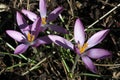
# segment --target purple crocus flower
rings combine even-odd
[[[49,38],[56,44],[64,47],[65,48],[71,49],[72,50],[79,55],[80,55],[81,58],[87,68],[94,73],[98,72],[97,71],[96,68],[91,59],[91,58],[94,59],[101,59],[107,57],[111,55],[109,51],[103,49],[97,48],[91,48],[101,42],[105,37],[109,31],[109,29],[103,30],[100,31],[96,33],[85,42],[85,35],[84,28],[80,20],[81,19],[77,19],[74,27],[74,33],[75,45],[74,45],[69,41],[59,36],[55,35],[49,35]]]
[[[45,36],[43,37],[37,38],[40,31],[41,31],[41,26],[40,28],[41,23],[39,22],[41,22],[41,18],[39,18],[31,25],[27,25],[26,21],[24,19],[20,13],[18,11],[17,13],[17,22],[22,33],[19,32],[14,30],[6,30],[6,33],[15,40],[19,42],[21,42],[21,44],[17,46],[14,52],[16,54],[24,53],[28,48],[29,46],[36,47],[42,44],[47,44],[51,43],[51,40],[47,37],[49,36]]]
[[[63,10],[63,7],[58,7],[54,10],[47,16],[47,13],[46,4],[45,0],[40,0],[39,2],[39,6],[40,16],[42,21],[40,22],[43,24],[41,24],[43,28],[43,32],[46,28],[49,28],[57,32],[63,33],[67,33],[66,29],[64,29],[64,28],[54,24],[50,24],[50,22],[55,20]],[[39,16],[32,12],[24,9],[22,9],[22,13],[28,17],[31,21],[35,21]]]

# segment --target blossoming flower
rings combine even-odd
[[[36,47],[42,44],[47,44],[51,43],[51,41],[48,37],[48,36],[41,37],[37,38],[39,33],[41,29],[40,27],[41,23],[40,24],[41,20],[39,17],[32,25],[27,25],[27,24],[24,20],[24,19],[18,11],[17,13],[17,21],[20,29],[22,33],[19,32],[14,30],[6,30],[6,33],[11,37],[17,41],[22,43],[21,44],[17,46],[14,52],[16,54],[24,53],[28,48],[29,46]]]
[[[87,40],[87,42],[85,42],[85,35],[84,28],[80,20],[81,19],[77,19],[74,27],[74,36],[75,42],[76,44],[74,45],[69,41],[59,36],[55,35],[49,35],[49,38],[56,44],[64,47],[65,48],[71,49],[72,50],[78,54],[79,54],[82,60],[87,68],[94,73],[98,72],[97,71],[96,68],[91,59],[91,58],[94,59],[99,59],[107,57],[111,55],[110,52],[104,49],[96,48],[91,48],[101,42],[105,37],[109,31],[109,29],[98,31],[100,32],[95,33],[92,37]]]
[[[43,28],[44,31],[47,27],[55,31],[62,33],[67,33],[67,32],[64,28],[54,24],[48,24],[52,21],[54,21],[63,10],[63,8],[61,7],[59,7],[54,10],[47,16],[47,12],[45,0],[40,0],[39,2],[39,6],[40,16],[42,21],[40,22],[43,24],[41,24]],[[30,11],[24,9],[23,8],[22,13],[27,16],[30,20],[35,21],[38,17],[36,14]]]

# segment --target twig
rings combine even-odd
[[[13,3],[13,7],[16,8],[16,6],[17,0],[15,0]]]
[[[51,57],[51,55],[47,56],[49,57],[46,57],[43,59],[38,63],[30,69],[27,71],[21,74],[23,75],[23,76],[27,74],[31,71],[37,68],[38,68],[38,66],[42,63],[47,60],[47,58]]]
[[[119,7],[120,7],[120,3],[112,9],[101,17],[93,23],[87,27],[88,28],[84,30],[86,31],[89,27],[90,28],[96,24],[97,23],[108,15]]]
[[[68,4],[69,4],[72,16],[73,17],[74,17],[74,13],[72,5],[72,0],[68,1],[70,0],[67,0]]]
[[[113,4],[108,3],[109,0],[104,1],[102,0],[97,0],[97,1],[102,3],[104,6],[107,5],[112,6],[110,7],[115,7],[115,5]]]
[[[29,6],[30,1],[28,0],[27,1],[27,10],[31,9],[30,8],[30,4]]]
[[[97,66],[104,66],[109,67],[120,66],[120,64],[94,64]]]
[[[20,4],[22,4],[22,0],[20,0]]]

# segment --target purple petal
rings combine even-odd
[[[29,45],[25,44],[19,44],[21,45],[17,46],[14,52],[14,54],[18,54],[23,53],[28,49]]]
[[[108,51],[104,49],[101,49],[97,48],[99,49],[95,48],[93,49],[91,49],[86,52],[88,54],[85,54],[91,58],[96,59],[101,59],[105,58],[112,55],[111,54],[109,51]]]
[[[37,37],[40,31],[41,29],[42,31],[41,26],[41,18],[40,17],[35,21],[34,22],[31,29],[32,34],[36,36],[34,37]]]
[[[46,16],[47,9],[46,8],[46,4],[45,0],[39,0],[39,4],[40,14],[42,18],[45,18]]]
[[[17,23],[22,32],[23,32],[23,31],[26,27],[28,25],[26,21],[22,15],[18,12],[17,11],[16,16]]]
[[[20,42],[22,42],[26,40],[25,36],[19,32],[12,30],[7,30],[6,33],[11,37],[17,41]]]
[[[109,29],[105,29],[107,30],[103,30],[96,33],[90,38],[89,38],[87,42],[88,44],[88,48],[90,48],[98,44],[99,43],[105,38],[109,31]]]
[[[96,66],[95,66],[90,58],[86,56],[82,56],[82,58],[81,56],[82,60],[84,63],[86,67],[87,68],[94,73],[98,73],[97,72]]]
[[[66,29],[60,26],[54,25],[50,25],[49,27],[50,29],[60,33],[64,33],[64,34],[68,33]]]
[[[85,34],[83,25],[81,21],[79,20],[81,19],[77,19],[75,23],[74,30],[74,36],[76,43],[80,42],[80,46],[82,46],[84,44],[85,38]]]
[[[28,36],[26,35],[30,32],[32,25],[28,25],[23,29],[21,29],[21,32],[24,34],[22,35]]]
[[[51,39],[47,36],[42,37],[38,38],[34,41],[34,44],[32,46],[36,47],[40,45],[47,44],[48,44],[52,43]]]
[[[25,27],[22,31],[23,34],[27,36],[28,33],[30,32],[32,25],[29,25]]]
[[[47,22],[54,21],[59,15],[63,10],[63,7],[58,7],[52,11],[48,16]]]
[[[74,46],[74,52],[78,54],[79,55],[81,55],[80,51],[77,46]]]
[[[56,44],[65,48],[67,48],[73,50],[74,46],[71,42],[59,36],[55,35],[49,35],[49,38]]]
[[[35,21],[38,17],[36,14],[30,11],[23,9],[22,8],[21,12],[28,17],[31,21]]]

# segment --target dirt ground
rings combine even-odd
[[[44,59],[45,57],[45,61],[39,66],[41,67],[35,70],[34,70],[23,76],[22,77],[21,73],[26,71],[31,68],[32,64],[31,64],[24,60],[14,56],[8,54],[13,54],[13,50],[8,47],[7,43],[11,44],[14,48],[19,43],[17,43],[6,34],[5,31],[9,29],[14,30],[20,30],[16,27],[18,27],[16,23],[16,11],[19,11],[24,8],[34,12],[39,15],[38,6],[39,8],[39,0],[0,0],[0,80],[69,80],[68,75],[65,70],[62,62],[60,57],[59,50],[62,48],[52,49],[48,48],[52,46],[53,45],[47,45],[47,47],[45,50],[44,46],[40,47],[39,50],[42,50],[42,53],[49,53],[47,54],[42,54],[42,56],[36,56],[36,61],[40,61]],[[99,74],[94,74],[85,68],[83,64],[82,65],[80,60],[75,70],[75,76],[76,76],[75,80],[119,80],[120,78],[120,19],[120,8],[118,5],[118,8],[105,17],[90,28],[88,29],[87,33],[88,33],[87,37],[91,36],[94,32],[104,29],[110,29],[110,33],[107,36],[102,43],[96,46],[97,47],[103,48],[108,50],[112,53],[112,57],[102,60],[93,60],[95,63],[99,72]],[[48,13],[49,13],[57,7],[59,6],[63,6],[64,10],[61,14],[64,20],[64,22],[62,22],[59,18],[54,22],[56,22],[66,28],[65,26],[67,26],[71,38],[73,34],[73,27],[76,19],[79,17],[83,23],[85,27],[86,28],[101,17],[114,8],[120,3],[120,0],[46,0],[47,2],[47,7]],[[33,58],[34,53],[33,52],[31,48],[30,47],[26,54],[24,54],[26,57]],[[22,66],[20,66],[8,69],[11,66],[19,63],[29,63]],[[70,67],[72,64],[69,59],[65,57],[67,63]],[[64,49],[64,53],[67,52]],[[50,57],[48,56],[52,53]],[[68,56],[64,55],[64,57]]]

